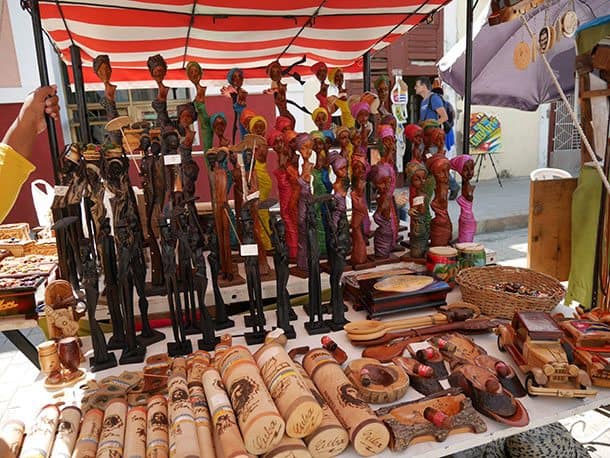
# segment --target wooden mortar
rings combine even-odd
[[[346,368],[345,373],[349,379],[357,389],[362,399],[367,402],[375,404],[382,404],[394,402],[405,395],[409,386],[409,379],[406,373],[393,364],[382,365],[379,361],[371,358],[362,358],[360,359],[352,360]],[[371,383],[366,386],[366,379]]]
[[[175,364],[181,358],[176,358],[173,369],[168,381],[168,413],[170,433],[170,441],[169,446],[170,452],[170,456],[178,458],[199,458],[199,448],[197,438],[197,431],[195,422],[193,409],[189,399],[188,388],[186,377],[186,366],[178,365]]]
[[[331,408],[348,432],[351,441],[357,453],[363,456],[370,456],[380,453],[387,447],[390,437],[389,432],[382,422],[375,416],[369,405],[360,398],[357,390],[345,375],[340,366],[329,352],[324,349],[315,349],[308,352],[303,358],[303,366],[308,373]]]
[[[146,458],[167,458],[169,455],[169,443],[167,403],[165,396],[161,395],[156,395],[149,399],[147,405],[147,415]]]
[[[259,366],[261,375],[277,407],[286,423],[286,435],[295,438],[303,438],[313,433],[320,425],[323,415],[322,409],[301,377],[284,347],[275,341],[263,345],[253,356]]]
[[[127,413],[127,403],[125,399],[119,398],[115,398],[108,403],[104,413],[104,417],[99,442],[96,458],[112,458],[123,455],[125,432]]]
[[[312,458],[312,456],[302,439],[296,438],[292,438],[286,435],[285,434],[280,443],[271,450],[265,454],[264,454],[262,458]]]
[[[94,408],[86,412],[83,418],[78,438],[76,442],[72,456],[72,458],[95,458],[98,446],[100,434],[102,427],[104,413],[99,409]]]
[[[141,458],[145,456],[146,452],[146,433],[147,413],[146,408],[142,406],[138,406],[129,409],[127,416],[127,422],[125,436],[125,444],[123,458]]]
[[[52,446],[59,420],[60,412],[58,406],[49,404],[43,407],[39,413],[32,428],[26,437],[23,446],[20,458],[36,458],[48,456]]]
[[[346,449],[349,444],[349,439],[348,434],[311,379],[300,363],[294,363],[306,384],[321,407],[323,411],[323,417],[320,426],[311,434],[304,439],[312,456],[319,458],[330,458],[340,454]]]
[[[266,387],[253,357],[245,346],[234,346],[223,353],[218,362],[218,368],[228,392],[243,435],[246,450],[255,455],[261,455],[269,451],[282,440],[285,429],[285,424]]]
[[[217,455],[227,458],[250,458],[246,449],[238,426],[236,417],[218,371],[214,368],[210,367],[202,374],[202,382],[211,415],[212,422],[214,429]]]
[[[73,406],[67,406],[61,410],[57,431],[51,454],[51,458],[70,458],[72,455],[78,434],[82,415],[80,408]]]
[[[21,447],[25,433],[25,426],[23,422],[17,419],[12,419],[5,422],[0,429],[0,456],[8,458],[17,458],[21,450]]]

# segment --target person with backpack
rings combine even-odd
[[[415,84],[415,93],[423,98],[420,105],[419,122],[421,123],[428,119],[432,119],[438,121],[442,125],[446,135],[446,154],[448,158],[452,157],[455,153],[455,136],[453,132],[453,125],[455,117],[455,112],[450,103],[445,101],[442,95],[442,88],[439,87],[432,90],[432,84],[430,78],[423,76],[417,78]],[[449,188],[450,190],[449,199],[453,200],[457,197],[460,188],[454,177],[450,174]],[[451,112],[451,120],[448,113]],[[438,93],[439,89],[441,93]]]

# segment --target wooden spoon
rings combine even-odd
[[[382,330],[395,330],[413,328],[413,327],[422,326],[420,323],[425,323],[422,325],[431,325],[437,323],[443,323],[447,322],[447,317],[442,314],[438,313],[433,315],[396,320],[385,322],[370,320],[366,320],[354,321],[345,325],[344,329],[348,334],[353,335],[362,334],[360,335],[377,333]]]
[[[375,340],[380,338],[392,331],[398,331],[402,330],[406,328],[407,330],[440,324],[445,324],[448,322],[445,317],[445,319],[433,320],[414,322],[408,326],[400,326],[394,327],[390,326],[385,328],[381,328],[377,331],[364,334],[353,334],[349,333],[347,334],[348,338],[352,341],[360,342],[365,341]]]

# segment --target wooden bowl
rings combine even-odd
[[[409,384],[409,379],[407,374],[392,363],[388,364],[381,364],[378,360],[371,358],[362,358],[351,361],[345,370],[346,375],[357,389],[363,400],[369,403],[378,404],[391,403],[401,398],[406,394]],[[371,383],[367,385],[363,384],[362,375],[363,368],[367,373],[368,378]]]

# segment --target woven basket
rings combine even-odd
[[[529,269],[503,266],[488,266],[486,267],[475,267],[461,270],[456,278],[456,282],[460,287],[463,300],[479,306],[483,314],[492,317],[511,319],[515,312],[525,310],[551,312],[564,297],[565,291],[562,285],[553,277]],[[516,293],[510,293],[493,289],[494,285],[502,282],[516,282],[520,284],[547,294],[547,297],[533,297]]]

